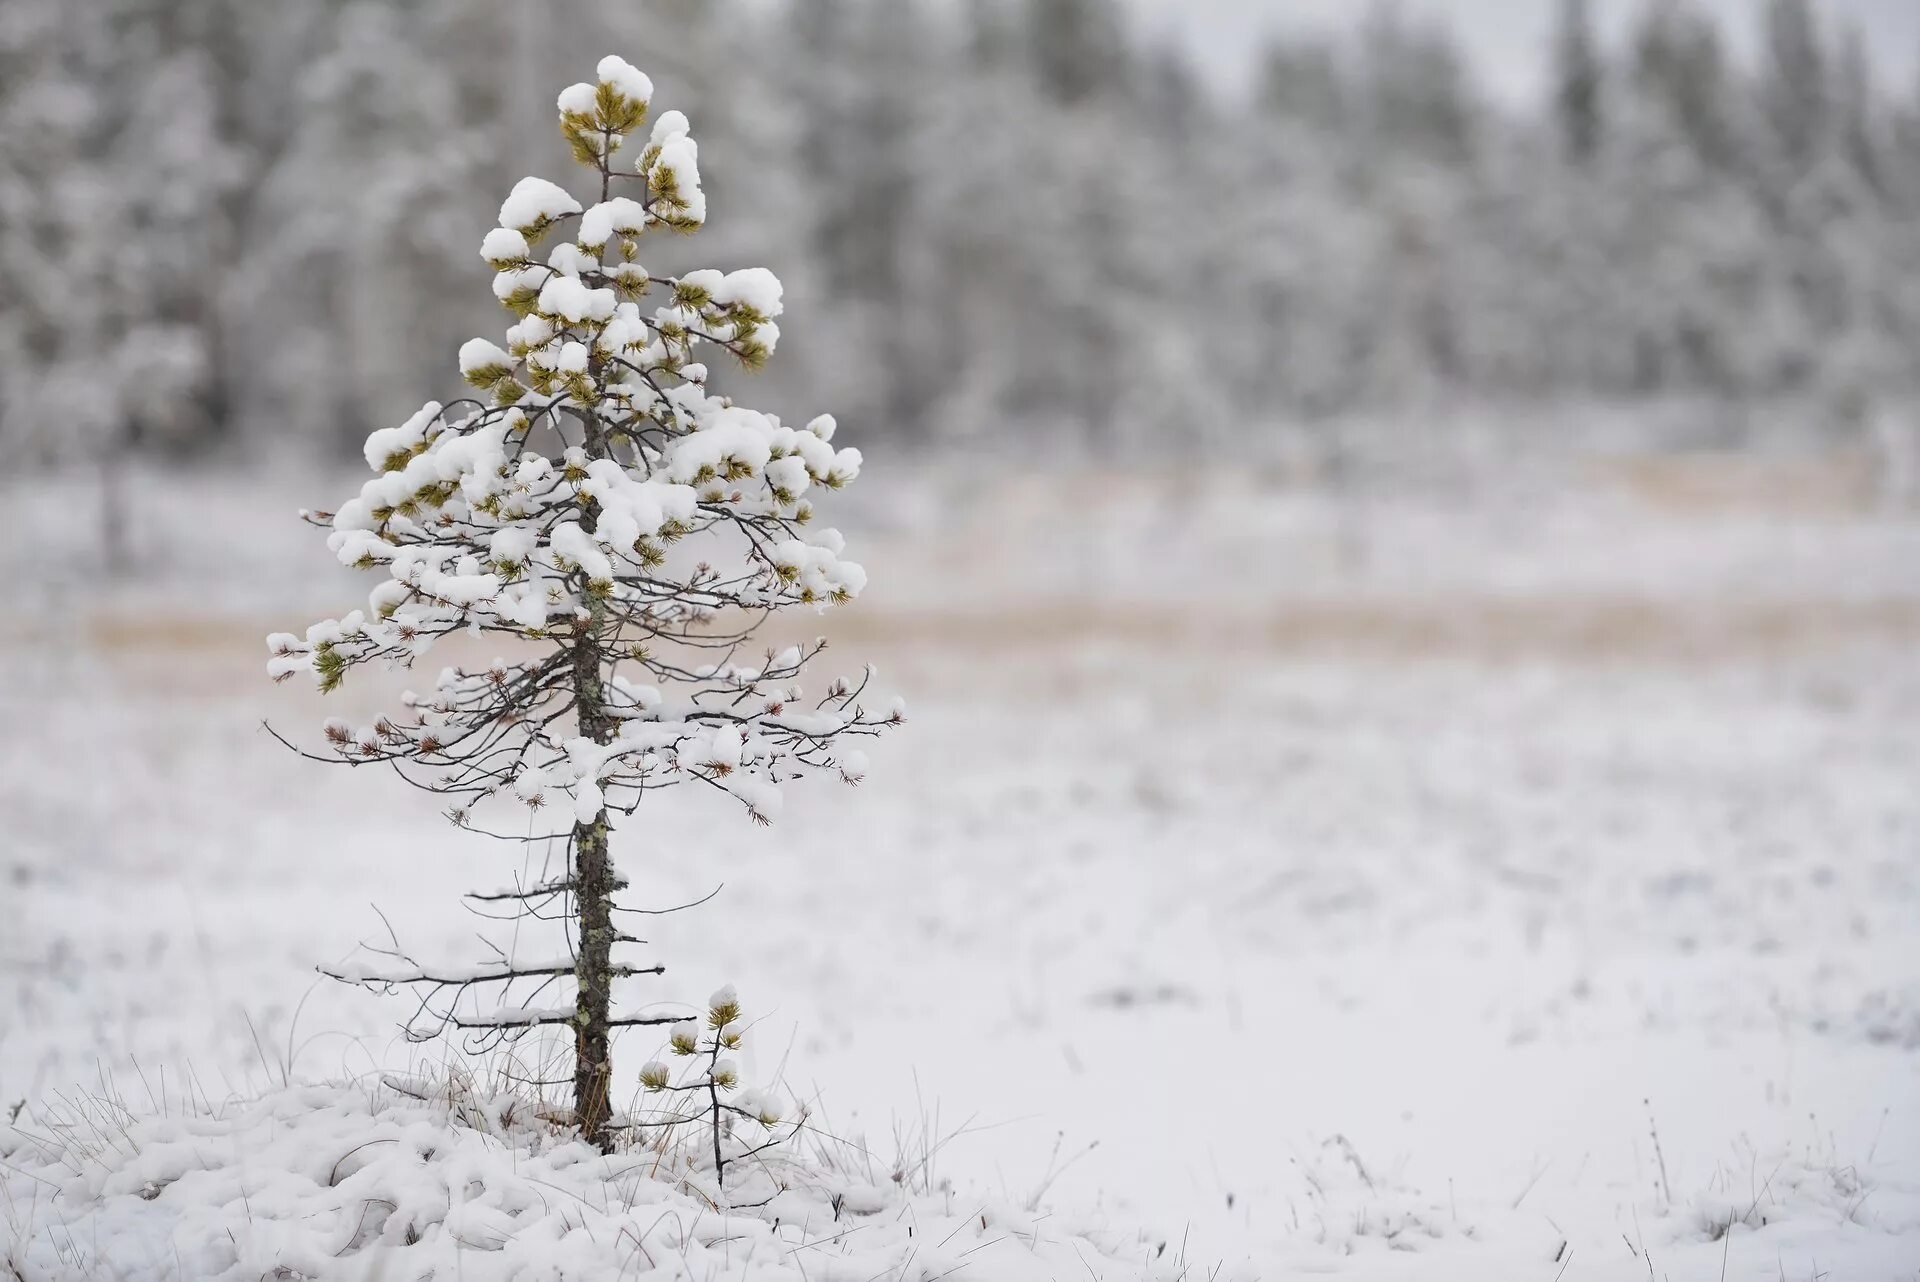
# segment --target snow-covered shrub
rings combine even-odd
[[[456,632],[503,638],[510,656],[479,667],[453,666],[370,725],[328,721],[324,760],[390,766],[411,782],[450,798],[455,823],[484,832],[494,804],[534,812],[493,834],[531,842],[565,839],[570,853],[565,875],[482,898],[569,922],[568,955],[533,961],[507,956],[477,967],[423,965],[395,948],[378,964],[340,968],[336,977],[380,988],[425,985],[420,1036],[460,1027],[488,1040],[558,1025],[573,1030],[575,1110],[583,1135],[607,1145],[613,1031],[673,1018],[622,1016],[612,1007],[612,982],[661,970],[617,963],[614,894],[625,886],[609,845],[614,823],[658,789],[692,783],[731,797],[762,824],[779,812],[780,784],[813,773],[858,782],[867,764],[851,742],[899,722],[898,706],[874,713],[860,703],[866,676],[808,695],[798,682],[824,642],[751,656],[744,648],[762,621],[787,606],[822,608],[856,597],[867,579],[835,530],[816,528],[814,498],[859,476],[860,452],[835,445],[835,419],[823,415],[796,429],[713,391],[704,355],[716,351],[755,369],[775,350],[782,285],[766,269],[657,275],[640,262],[640,238],[656,231],[696,232],[706,217],[696,148],[685,115],[669,110],[644,133],[653,86],[620,57],[605,58],[595,83],[574,84],[559,96],[560,125],[574,156],[597,180],[592,204],[539,177],[518,182],[480,248],[499,300],[516,318],[500,342],[476,337],[459,350],[459,368],[478,396],[427,404],[399,425],[372,432],[364,451],[374,477],[333,513],[310,513],[341,563],[379,575],[365,608],[268,641],[275,680],[304,674],[328,693],[364,664],[412,665]],[[465,1003],[475,989],[511,995],[488,1007]]]

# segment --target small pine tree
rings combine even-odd
[[[780,1096],[772,1090],[742,1090],[738,1067],[726,1054],[742,1048],[745,1036],[744,1012],[737,991],[730,985],[717,990],[708,1000],[705,1037],[697,1020],[678,1021],[669,1031],[669,1052],[694,1062],[676,1085],[674,1068],[656,1059],[641,1067],[641,1088],[668,1101],[662,1113],[639,1124],[670,1138],[676,1129],[704,1123],[709,1135],[716,1182],[722,1184],[729,1159],[722,1139],[732,1136],[735,1123],[746,1122],[758,1128],[759,1142],[739,1147],[733,1160],[751,1156],[790,1137],[805,1120],[805,1109],[784,1136],[778,1130],[785,1114]]]
[[[271,676],[309,675],[327,693],[363,664],[412,665],[444,637],[461,632],[505,638],[513,659],[442,671],[433,687],[367,728],[329,721],[321,760],[384,765],[450,800],[455,824],[481,830],[486,807],[513,802],[564,819],[526,841],[566,840],[570,859],[560,879],[484,897],[567,922],[572,956],[538,964],[508,958],[476,968],[422,966],[395,949],[395,965],[341,968],[336,977],[377,987],[425,986],[423,1037],[452,1027],[495,1038],[554,1024],[573,1030],[575,1118],[587,1139],[608,1146],[614,1030],[674,1019],[621,1017],[610,997],[615,978],[660,972],[616,963],[615,893],[625,886],[610,846],[614,824],[656,789],[692,782],[731,796],[762,824],[777,812],[780,783],[821,771],[856,783],[866,765],[851,741],[899,723],[898,708],[874,715],[859,703],[866,682],[837,682],[809,703],[795,683],[824,642],[741,661],[746,641],[774,610],[850,601],[866,582],[835,530],[813,530],[811,495],[855,480],[860,453],[833,445],[835,420],[824,416],[797,430],[712,392],[702,349],[717,349],[756,369],[776,347],[782,287],[765,269],[656,276],[638,261],[643,233],[699,230],[707,215],[695,144],[679,111],[659,116],[629,169],[614,163],[649,115],[651,81],[617,56],[599,63],[597,84],[574,84],[559,96],[560,126],[575,159],[597,178],[597,202],[586,208],[561,186],[533,177],[514,186],[482,248],[499,301],[516,316],[502,346],[478,337],[460,349],[460,369],[481,397],[427,405],[400,426],[372,432],[364,453],[376,476],[334,514],[312,513],[342,564],[382,574],[366,609],[269,639]],[[570,1003],[505,1002],[482,1011],[461,1003],[479,985],[527,983],[539,994],[570,980]],[[559,229],[566,233],[543,258],[535,247]]]

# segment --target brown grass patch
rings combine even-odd
[[[1610,459],[1595,465],[1597,479],[1660,512],[1692,516],[1734,513],[1761,513],[1785,516],[1856,514],[1874,509],[1880,498],[1883,461],[1866,450],[1853,450],[1794,457],[1768,457],[1732,452],[1708,452]]]
[[[1228,612],[1071,601],[1012,603],[982,610],[892,611],[857,606],[825,616],[776,620],[741,657],[822,634],[833,643],[826,661],[995,661],[1028,654],[1117,647],[1188,658],[1198,655],[1246,658],[1331,657],[1400,661],[1437,660],[1501,662],[1529,657],[1579,663],[1633,660],[1712,662],[1817,650],[1863,642],[1920,643],[1920,600],[1712,600],[1698,603],[1627,597],[1526,597],[1382,601],[1301,598]],[[232,683],[239,674],[258,675],[264,686],[266,624],[239,618],[161,620],[102,612],[89,621],[80,642],[115,667],[165,667],[176,681]],[[421,666],[428,673],[445,664],[486,662],[513,649],[497,638],[445,640]],[[53,637],[24,637],[14,644],[57,645]]]

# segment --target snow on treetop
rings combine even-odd
[[[482,243],[481,255],[488,263],[499,267],[506,264],[522,262],[528,259],[531,250],[522,232],[506,227],[497,227],[487,234]]]
[[[750,1114],[763,1125],[771,1127],[781,1121],[785,1105],[774,1091],[756,1089],[743,1092],[736,1099],[737,1106],[743,1111]]]
[[[627,99],[640,103],[648,103],[653,95],[653,84],[649,77],[616,55],[607,55],[597,64],[596,72],[599,83],[610,86]]]
[[[586,209],[558,184],[530,176],[516,184],[481,247],[499,300],[516,315],[502,342],[476,336],[458,350],[458,368],[484,399],[428,404],[400,425],[372,432],[364,453],[375,475],[334,511],[327,544],[343,564],[380,574],[363,610],[270,639],[272,676],[307,672],[325,692],[364,662],[412,663],[452,632],[501,633],[534,645],[534,656],[479,672],[454,672],[366,732],[328,736],[343,758],[420,769],[472,804],[503,796],[591,821],[606,808],[630,809],[648,789],[704,781],[765,820],[780,809],[778,784],[815,771],[857,778],[865,759],[834,740],[878,733],[899,717],[867,714],[857,701],[866,683],[834,682],[808,700],[796,680],[819,646],[748,664],[732,657],[752,627],[711,653],[711,620],[732,611],[750,623],[783,606],[827,607],[857,597],[867,578],[835,531],[814,526],[814,498],[858,479],[860,452],[832,446],[836,421],[823,414],[799,429],[710,391],[707,353],[715,347],[753,369],[777,347],[781,281],[765,268],[690,271],[676,279],[653,279],[633,261],[632,240],[658,227],[694,231],[705,216],[693,141],[681,112],[661,114],[637,169],[648,181]],[[576,723],[573,683],[581,645],[598,652],[603,683],[591,701],[608,724],[592,734]],[[635,102],[651,97],[650,81],[613,57],[599,65],[600,84]],[[568,92],[583,116],[638,122],[634,107]],[[528,242],[562,218],[581,214],[573,236],[535,260]],[[574,157],[611,183],[610,147],[575,145]],[[678,542],[698,545],[689,555],[668,557]],[[577,145],[586,125],[562,122]],[[707,652],[675,657],[682,641]],[[486,744],[484,765],[463,754]],[[568,662],[537,658],[543,646]]]
[[[605,321],[613,316],[617,301],[613,289],[589,289],[578,277],[555,273],[543,287],[539,295],[539,309],[542,314],[553,316],[573,324],[588,320]]]
[[[482,369],[499,369],[510,372],[514,362],[508,354],[496,344],[483,338],[474,338],[463,344],[459,352],[459,365],[463,375],[471,375]]]
[[[560,93],[556,101],[556,107],[564,115],[590,116],[597,108],[597,86],[583,82],[570,85]]]
[[[680,111],[668,111],[657,120],[651,134],[650,143],[637,164],[637,169],[648,177],[649,184],[673,210],[661,218],[665,222],[688,230],[703,224],[706,216],[706,201],[700,186],[697,145],[691,136],[688,118]]]
[[[646,225],[646,211],[640,203],[626,197],[615,197],[591,207],[583,218],[579,235],[580,244],[587,246],[603,246],[615,232],[632,235],[642,232]]]
[[[369,435],[364,445],[364,455],[369,466],[377,472],[391,471],[416,453],[425,440],[427,428],[441,415],[442,407],[438,401],[430,401],[399,427],[376,430]]]
[[[660,146],[673,138],[686,136],[690,131],[690,125],[687,115],[677,110],[669,110],[658,117],[651,132],[650,141],[651,145]]]
[[[501,227],[526,232],[562,217],[580,212],[580,204],[561,187],[547,180],[536,177],[527,177],[520,180],[500,207],[498,218]]]
[[[710,296],[715,303],[723,307],[744,306],[768,318],[781,315],[783,288],[777,276],[766,268],[747,268],[724,274],[710,269],[687,272],[679,278],[682,286],[696,287]]]

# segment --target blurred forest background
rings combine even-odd
[[[1811,0],[1766,0],[1759,57],[1735,59],[1715,22],[1682,0],[1651,0],[1625,42],[1599,43],[1581,0],[1563,0],[1549,92],[1530,105],[1496,100],[1447,31],[1380,4],[1340,39],[1275,39],[1249,91],[1212,84],[1171,43],[1139,41],[1109,0],[552,0],[300,0],[7,0],[0,20],[0,440],[16,465],[121,456],[350,457],[365,433],[452,389],[457,342],[501,325],[476,249],[498,199],[521,174],[564,172],[550,99],[607,49],[654,71],[661,101],[692,116],[716,212],[691,254],[724,267],[765,263],[786,280],[793,324],[756,399],[794,418],[832,407],[864,442],[969,447],[1012,439],[1113,458],[1257,453],[1287,428],[1367,414],[1413,422],[1428,405],[1690,398],[1715,410],[1685,420],[1720,446],[1750,428],[1754,408],[1792,404],[1795,425],[1874,450],[1886,411],[1915,389],[1920,315],[1920,89],[1876,84],[1860,33],[1821,20]]]

